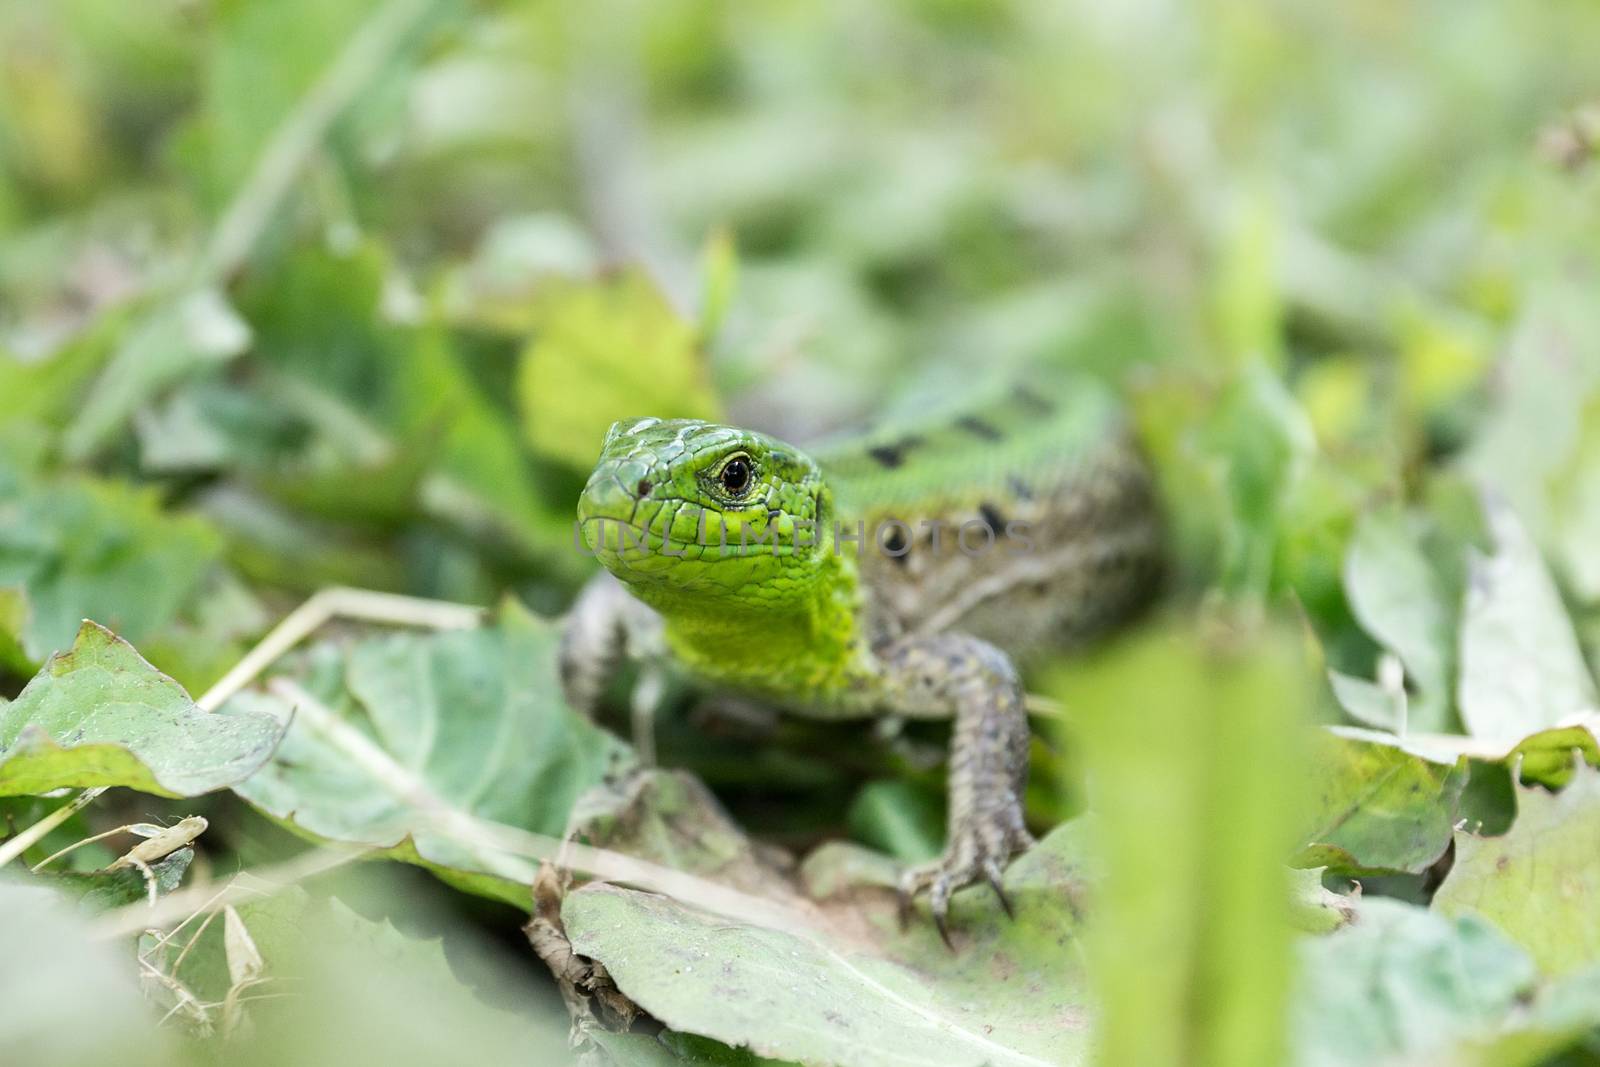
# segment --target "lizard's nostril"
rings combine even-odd
[[[636,495],[642,498],[650,493],[653,484],[647,479],[640,479],[636,486]]]

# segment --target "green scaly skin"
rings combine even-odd
[[[586,589],[570,615],[561,658],[569,702],[592,711],[607,675],[623,655],[660,656],[712,688],[760,699],[796,714],[835,718],[887,716],[953,719],[947,848],[937,861],[907,872],[901,887],[908,899],[926,890],[942,935],[950,893],[982,879],[999,891],[1004,865],[1032,840],[1021,817],[1029,738],[1021,684],[1010,656],[1080,640],[1138,605],[1153,584],[1160,539],[1148,477],[1111,397],[1092,383],[1070,382],[1051,389],[1017,389],[963,413],[916,427],[892,428],[813,458],[797,448],[754,431],[687,420],[628,419],[611,427],[577,510],[584,541],[608,572]],[[889,532],[875,544],[872,529],[889,517],[907,525]],[[995,538],[957,539],[961,523]],[[1026,531],[1027,549],[1006,533]]]

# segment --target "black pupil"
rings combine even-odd
[[[741,458],[735,458],[727,463],[722,470],[720,479],[725,489],[731,493],[741,493],[748,486],[750,478],[750,467],[748,461]]]

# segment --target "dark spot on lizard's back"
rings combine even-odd
[[[995,441],[1002,439],[1004,435],[998,428],[976,416],[966,415],[957,420],[956,425],[961,429],[982,440]]]
[[[889,469],[897,468],[904,462],[906,453],[921,444],[921,438],[914,436],[908,436],[896,442],[868,448],[867,455],[882,466]]]
[[[1033,498],[1033,490],[1024,480],[1013,475],[1007,481],[1007,489],[1021,502],[1030,502]]]
[[[981,502],[978,509],[981,519],[997,534],[1005,529],[1005,521],[1003,515],[991,502]]]
[[[1019,386],[1014,389],[1013,394],[1019,406],[1030,413],[1040,415],[1050,414],[1054,409],[1054,405],[1026,386]]]
[[[890,529],[882,544],[883,551],[901,567],[905,567],[909,561],[909,554],[904,536],[898,526]]]
[[[890,446],[877,446],[868,449],[867,454],[880,465],[886,468],[897,468],[903,461],[903,457],[897,448]]]

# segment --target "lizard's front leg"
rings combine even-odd
[[[1010,660],[993,645],[957,633],[905,638],[886,647],[879,656],[894,709],[910,716],[951,715],[955,719],[949,770],[947,843],[943,855],[934,862],[907,871],[900,888],[907,901],[927,889],[935,924],[948,945],[946,918],[950,893],[983,878],[993,887],[1009,913],[1001,882],[1004,867],[1012,855],[1034,843],[1023,822],[1022,799],[1027,775],[1029,732],[1022,687]]]
[[[567,705],[593,719],[606,687],[625,659],[643,660],[659,655],[662,642],[660,616],[629,594],[622,584],[609,573],[600,572],[584,586],[565,619],[558,656],[559,677]]]

